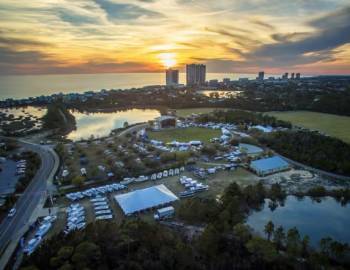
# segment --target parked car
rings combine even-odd
[[[9,210],[11,211],[8,212],[8,217],[12,217],[16,214],[16,210],[17,209],[13,208]]]

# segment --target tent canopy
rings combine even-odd
[[[115,199],[118,203],[122,209],[125,215],[129,215],[140,211],[159,206],[167,204],[178,200],[178,197],[169,190],[166,186],[162,184],[163,185],[159,185],[143,189],[134,191],[128,193],[117,195],[116,194]]]

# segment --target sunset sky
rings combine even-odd
[[[266,73],[279,74],[290,71],[306,74],[350,74],[350,0],[205,0],[40,0],[0,0],[0,74],[92,73],[113,72],[160,72],[167,66],[173,66],[183,70],[185,64],[195,62],[207,64],[207,72],[238,73],[253,73],[264,69]]]

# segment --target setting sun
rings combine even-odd
[[[176,55],[173,53],[162,53],[158,55],[160,56],[159,57],[160,61],[164,66],[164,67],[168,68],[172,67],[176,65]]]

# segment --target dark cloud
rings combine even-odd
[[[145,17],[164,17],[163,15],[157,12],[143,8],[140,7],[136,5],[130,4],[123,4],[112,2],[108,0],[92,0],[101,7],[106,13],[110,21],[119,20],[130,20],[139,18],[144,16]]]
[[[116,62],[106,61],[101,63],[92,61],[89,61],[84,63],[68,65],[62,62],[52,60],[52,56],[38,51],[16,51],[12,49],[0,47],[0,75],[17,74],[56,74],[81,73],[126,72],[148,72],[155,71],[148,65],[143,63],[133,62]]]
[[[52,44],[40,41],[33,40],[29,39],[15,38],[3,36],[0,36],[0,46],[10,47],[27,46],[52,46]],[[2,35],[2,33],[0,30],[0,35]]]
[[[282,42],[295,41],[306,37],[311,34],[307,32],[294,32],[292,33],[276,33],[271,35],[271,38],[276,41],[278,42]]]
[[[59,65],[60,63],[56,61],[49,60],[50,55],[45,54],[38,51],[30,50],[32,51],[17,51],[11,48],[0,47],[0,74],[29,74],[38,73],[39,70],[43,71],[47,67]]]
[[[244,47],[257,46],[255,45],[261,44],[261,42],[252,38],[250,34],[235,33],[234,31],[229,31],[225,29],[217,28],[204,28],[209,32],[210,32],[225,36],[232,38],[233,41],[238,44]]]
[[[330,61],[332,58],[332,50],[350,42],[350,8],[346,8],[309,22],[311,26],[315,27],[315,32],[308,34],[293,34],[302,37],[294,41],[289,39],[290,37],[277,34],[273,36],[279,42],[272,44],[268,44],[261,46],[246,56],[248,60],[253,60],[253,59],[262,65],[275,66],[280,66],[299,65],[318,62],[319,61]]]
[[[71,11],[63,9],[59,9],[54,12],[58,15],[61,20],[69,23],[73,25],[78,26],[86,24],[95,24],[99,21],[98,20],[96,17],[92,17],[86,16],[79,14],[77,14]]]
[[[269,30],[275,30],[275,27],[272,25],[266,22],[256,19],[250,21],[251,23],[261,27],[262,28]]]
[[[323,29],[327,30],[331,28],[340,28],[345,26],[349,27],[350,23],[350,6],[345,8],[344,8],[335,12],[329,13],[328,15],[320,17],[309,22],[309,25],[314,27],[318,29]]]
[[[300,32],[298,33],[276,33],[271,36],[277,42],[275,43],[261,45],[246,54],[241,51],[233,48],[231,52],[238,53],[245,60],[239,61],[234,61],[227,59],[196,59],[207,64],[209,72],[254,72],[258,69],[262,68],[270,70],[279,70],[282,68],[290,69],[292,67],[300,66],[308,64],[313,64],[318,62],[329,63],[335,62],[336,58],[333,50],[338,48],[343,45],[350,43],[350,8],[345,8],[308,22],[309,25],[314,27],[316,31],[309,33]],[[240,35],[220,30],[215,32],[229,36],[235,39]],[[243,41],[241,45],[245,45]]]

